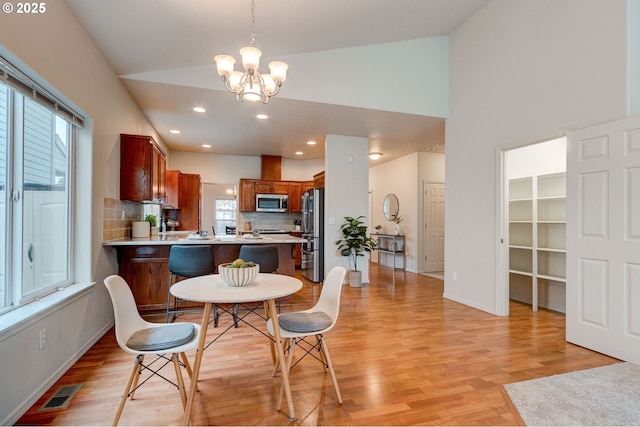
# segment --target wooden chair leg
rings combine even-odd
[[[117,426],[124,407],[133,383],[134,379],[139,373],[139,356],[137,356],[133,363],[133,367],[128,378],[116,413],[112,425]]]
[[[193,372],[190,364],[185,353],[183,352],[181,353],[180,354],[181,358],[186,369],[190,380],[191,381],[192,381],[193,376]],[[192,386],[192,385],[196,387],[196,390],[198,390],[197,384],[191,384],[191,382],[190,382],[190,386]]]
[[[320,351],[319,353],[320,359],[323,365],[323,369],[325,373],[327,370],[327,366],[328,364],[323,351],[322,350],[322,335],[316,335],[316,345]]]
[[[272,377],[275,377],[280,367],[280,361],[276,358],[273,371],[272,373]],[[283,341],[283,345],[284,353],[287,354],[286,350],[290,345],[291,342],[290,339],[284,339]],[[275,355],[275,347],[275,343],[271,342],[272,347],[272,351]]]
[[[339,404],[342,404],[342,399],[337,380],[331,361],[328,348],[324,339],[321,335],[319,339],[321,342],[321,351],[323,354],[328,366],[330,374],[334,387],[337,397]]]
[[[285,368],[289,374],[292,364],[293,356],[296,343],[296,338],[288,339],[289,344],[289,351],[286,364],[286,368],[281,366],[281,369]],[[277,404],[276,409],[279,411],[281,407],[284,396],[284,385],[282,382],[281,384]]]
[[[144,355],[138,355],[136,359],[138,368],[136,371],[136,374],[133,380],[133,383],[130,390],[135,390],[135,389],[138,385],[139,378],[142,371],[142,367],[144,362]],[[130,398],[132,400],[134,399],[135,391],[131,391]]]
[[[183,376],[182,376],[180,364],[178,354],[174,353],[172,355],[172,359],[174,366],[176,374],[176,378],[181,399],[184,411],[186,409],[187,397],[184,382]]]

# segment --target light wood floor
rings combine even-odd
[[[549,311],[532,312],[527,304],[511,303],[511,317],[497,317],[443,298],[443,281],[422,275],[396,272],[396,283],[393,287],[390,269],[371,264],[371,283],[360,288],[345,286],[338,325],[326,336],[343,397],[343,405],[338,405],[329,376],[315,360],[308,358],[291,371],[291,382],[298,425],[516,425],[519,421],[502,393],[502,384],[611,364],[618,360],[564,342],[564,315]],[[267,339],[246,325],[228,333],[205,351],[192,423],[199,425],[289,425],[285,403],[282,413],[275,410],[275,402],[281,378],[271,376],[271,361]],[[120,350],[111,331],[78,361],[18,422],[22,425],[107,425],[111,423],[133,357]],[[135,400],[126,403],[120,425],[176,425],[182,422],[182,408],[177,390],[161,380],[153,379],[137,391]],[[84,384],[67,409],[45,412],[36,411],[59,386],[76,383]],[[301,292],[282,301],[282,311],[309,308],[319,295],[320,285],[307,283]],[[200,314],[180,315],[179,320],[199,320]],[[170,364],[164,371],[169,378],[175,378]],[[209,335],[213,338],[220,328],[209,327]],[[231,322],[226,314],[221,320],[221,327]]]

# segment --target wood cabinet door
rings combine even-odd
[[[200,230],[200,211],[201,189],[201,182],[200,175],[194,174],[182,174],[182,177],[180,187],[180,208],[178,212],[178,217],[181,230]]]
[[[152,200],[152,168],[151,164],[152,160],[152,149],[149,138],[131,135],[121,135],[120,142],[120,199],[133,201]]]
[[[302,204],[301,200],[303,184],[300,182],[289,182],[289,197],[288,204],[290,212],[302,212]]]
[[[165,185],[166,157],[150,136],[142,136],[121,134],[120,139],[120,199],[134,201],[158,201],[165,197]]]
[[[180,207],[180,186],[182,174],[179,170],[170,170],[166,172],[166,180],[165,184],[166,186],[165,190],[166,194],[166,204],[173,206],[177,209],[181,208]]]
[[[256,194],[269,194],[273,193],[273,185],[271,181],[254,181],[255,193]]]
[[[271,187],[272,185],[272,193],[277,194],[289,195],[289,182],[283,181],[279,181],[281,182],[272,182]]]
[[[252,180],[240,179],[239,186],[239,210],[244,212],[249,211],[255,211],[256,207],[256,195],[255,182]]]

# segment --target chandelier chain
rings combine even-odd
[[[255,47],[255,0],[252,0],[251,5],[251,33],[250,40],[251,46]]]

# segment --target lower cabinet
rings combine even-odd
[[[125,245],[121,246],[115,246],[119,268],[119,275],[124,278],[131,288],[138,310],[143,312],[158,311],[164,311],[166,307],[169,285],[169,256],[171,245]],[[295,272],[295,254],[300,252],[299,244],[287,244],[277,243],[280,262],[277,273],[293,276]],[[230,262],[238,258],[241,244],[210,244],[215,264]],[[201,304],[181,302],[182,307],[195,307]]]

